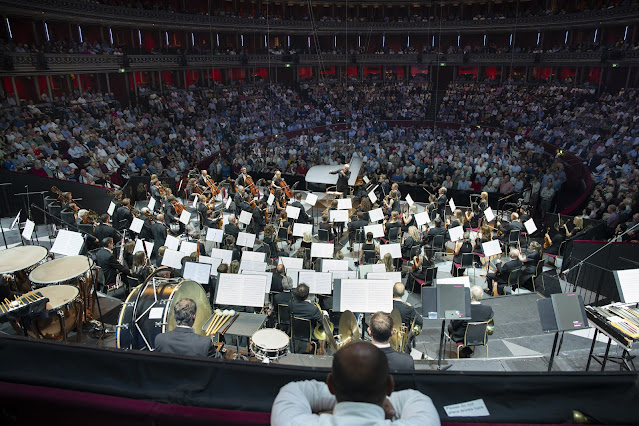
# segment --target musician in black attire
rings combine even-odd
[[[153,239],[152,230],[152,219],[146,214],[150,215],[149,210],[146,206],[140,210],[142,214],[141,217],[143,221],[143,225],[138,237],[139,239],[143,239],[149,241]]]
[[[248,176],[246,167],[242,167],[240,173],[237,178],[235,182],[239,189],[240,186],[244,187],[247,186],[246,181],[246,180]]]
[[[350,166],[349,164],[346,164],[342,170],[338,170],[330,171],[330,174],[338,174],[338,179],[336,185],[336,191],[342,193],[342,197],[348,196],[349,192],[348,180],[349,180],[351,173],[349,170]]]
[[[442,220],[444,220],[445,216],[445,209],[448,201],[446,193],[447,193],[447,188],[442,186],[439,190],[439,195],[437,199],[437,212]]]
[[[102,242],[103,247],[98,250],[96,254],[96,260],[98,265],[102,269],[104,277],[104,284],[108,286],[115,283],[118,272],[121,272],[121,280],[128,288],[128,283],[127,274],[131,274],[131,271],[119,262],[113,253],[114,243],[112,237],[106,237]]]
[[[282,292],[283,290],[282,285],[283,279],[286,275],[286,269],[283,264],[279,264],[276,268],[276,270],[272,277],[271,291]]]
[[[374,243],[373,238],[373,233],[369,231],[366,234],[366,239],[365,243],[361,245],[360,249],[359,258],[359,264],[367,264],[370,259],[375,259],[379,254],[379,247]]]
[[[266,220],[264,214],[264,209],[263,205],[264,205],[262,200],[258,200],[255,207],[252,211],[252,222],[253,230],[256,236],[259,237],[259,234],[263,231],[266,224]]]
[[[353,251],[353,243],[354,243],[357,231],[359,230],[363,231],[364,226],[367,226],[369,222],[363,218],[364,213],[358,212],[351,218],[351,222],[348,223],[349,239],[349,245],[350,243],[349,251]]]
[[[296,207],[300,209],[300,212],[298,217],[299,218],[295,221],[299,223],[307,224],[312,222],[312,219],[310,218],[301,202],[302,200],[302,193],[297,193],[295,196],[295,201],[291,203],[291,206]]]
[[[525,227],[519,218],[519,215],[514,212],[511,214],[511,221],[506,224],[506,226],[502,226],[501,222],[499,220],[497,223],[498,228],[503,232],[503,237],[504,241],[507,241],[511,231],[517,231],[519,237],[521,232],[525,232]]]
[[[149,188],[150,196],[154,198],[156,202],[156,206],[157,206],[161,205],[161,201],[162,199],[159,188],[160,182],[159,180],[152,180],[150,184],[150,190]]]
[[[94,229],[94,235],[100,243],[104,238],[110,237],[114,240],[119,240],[121,237],[117,231],[109,224],[109,214],[104,214],[100,216],[100,224],[96,225]]]
[[[294,294],[294,297],[290,306],[290,311],[293,316],[304,319],[311,319],[313,327],[322,320],[322,312],[308,300],[309,296],[309,288],[305,283],[300,283],[297,288]]]
[[[115,226],[117,230],[121,231],[124,230],[128,230],[132,222],[133,218],[132,213],[130,209],[130,201],[127,197],[121,201],[121,206],[117,208],[116,213],[117,211],[118,222]]]
[[[221,215],[216,215],[214,209],[210,209],[209,211],[208,209],[204,220],[204,226],[208,228],[218,228],[220,224]]]
[[[435,226],[429,229],[426,238],[428,245],[432,246],[433,241],[436,236],[443,236],[445,241],[449,240],[450,238],[448,234],[448,230],[442,226],[442,219],[438,218],[434,220]]]
[[[403,370],[414,370],[414,360],[409,354],[398,352],[391,348],[389,343],[393,330],[393,321],[389,313],[381,312],[377,312],[372,315],[369,323],[368,332],[372,339],[372,343],[380,349],[386,356],[390,371]]]
[[[452,320],[448,326],[449,334],[454,342],[463,342],[467,327],[469,322],[480,322],[489,321],[493,316],[493,311],[491,306],[481,304],[481,300],[483,299],[483,292],[480,286],[474,285],[471,289],[471,317],[470,321],[466,320]],[[460,352],[460,357],[466,358],[471,356],[473,352],[471,348],[465,347]]]
[[[176,328],[172,331],[165,333],[158,334],[155,339],[155,347],[156,351],[166,353],[199,356],[216,356],[217,352],[210,338],[195,333],[192,327],[196,318],[197,310],[196,302],[189,298],[185,298],[178,301],[174,306],[174,312],[176,323]]]
[[[329,241],[333,241],[334,237],[333,232],[333,227],[331,223],[329,221],[329,216],[325,214],[322,216],[322,220],[319,225],[319,229],[321,229],[327,231],[328,235],[328,239]]]
[[[245,208],[249,205],[246,203],[246,199],[245,190],[243,186],[238,186],[238,190],[235,194],[233,199],[235,206],[235,214],[238,218],[240,216],[239,215],[242,210],[246,210],[249,211],[249,209]]]
[[[200,222],[200,230],[202,230],[205,225],[206,217],[207,219],[209,209],[207,203],[209,198],[204,195],[199,194],[198,197],[199,201],[196,208]]]
[[[393,288],[393,309],[397,309],[400,314],[402,319],[402,323],[410,327],[414,319],[416,325],[423,326],[423,320],[422,316],[417,314],[416,310],[407,302],[403,302],[402,298],[404,295],[405,290],[405,286],[400,282],[396,282]]]
[[[458,277],[463,275],[466,269],[462,268],[458,268],[455,264],[461,265],[463,254],[473,253],[473,246],[471,241],[470,234],[467,232],[465,232],[462,241],[457,241],[455,245],[453,261],[451,268],[451,275],[454,277]]]
[[[519,250],[513,249],[509,252],[510,261],[503,263],[500,258],[496,260],[496,271],[493,273],[487,273],[486,278],[488,288],[484,291],[490,293],[494,288],[496,284],[499,294],[504,294],[504,288],[508,282],[508,278],[511,272],[522,267],[522,262],[519,258],[520,254]]]
[[[159,248],[164,245],[167,235],[167,230],[166,226],[164,222],[164,215],[160,213],[156,217],[155,221],[151,228],[152,237],[154,244],[152,252],[152,257],[157,257]]]
[[[238,226],[237,225],[237,221],[236,216],[232,215],[230,215],[228,219],[228,223],[224,226],[224,233],[227,235],[233,236],[234,240],[237,240],[238,235],[240,231]]]
[[[520,286],[533,292],[532,277],[536,272],[537,265],[542,258],[542,248],[541,244],[533,240],[529,245],[529,248],[519,258],[523,263],[520,278]]]
[[[290,305],[292,296],[291,292],[292,286],[292,278],[282,274],[281,283],[281,288],[280,292],[274,295],[274,305],[276,306],[280,304],[285,305]],[[271,286],[271,291],[278,291]]]
[[[183,225],[179,220],[179,217],[172,203],[171,202],[177,199],[172,195],[167,198],[167,199],[163,204],[163,209],[165,220],[168,227],[173,223],[180,223],[180,232],[181,232]]]

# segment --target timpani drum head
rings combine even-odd
[[[32,271],[29,276],[30,281],[35,284],[47,284],[65,282],[84,274],[88,271],[92,263],[86,256],[68,256],[49,261],[39,266]]]
[[[37,291],[43,295],[44,297],[49,299],[47,306],[47,310],[55,310],[73,301],[79,294],[79,288],[71,285],[58,285],[41,288]]]
[[[32,266],[43,260],[47,255],[48,252],[46,248],[38,246],[20,246],[0,251],[0,274],[6,274],[15,272]]]

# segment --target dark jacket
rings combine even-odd
[[[106,285],[110,284],[115,283],[118,271],[124,273],[124,274],[128,273],[128,269],[123,265],[119,263],[114,254],[105,248],[102,248],[97,251],[96,256],[98,266],[102,269]]]
[[[480,304],[471,304],[471,322],[481,322],[490,320],[493,316],[493,311],[491,306]],[[452,320],[450,324],[452,330],[452,334],[451,336],[454,341],[459,342],[463,342],[468,322],[470,321],[464,320]]]
[[[114,223],[115,228],[120,231],[122,230],[129,229],[133,219],[133,216],[131,212],[127,207],[122,206],[117,209],[117,213],[118,223]]]
[[[402,323],[410,327],[414,317],[416,318],[415,322],[418,326],[423,324],[423,320],[422,316],[417,314],[414,307],[410,306],[403,302],[398,300],[393,300],[393,309],[397,309],[400,313],[402,319]]]
[[[414,361],[412,357],[408,354],[398,352],[394,350],[390,347],[379,348],[386,356],[388,361],[389,371],[404,370],[415,370]]]
[[[299,302],[301,301],[294,300],[289,306],[292,314],[295,317],[312,320],[314,327],[317,322],[319,322],[322,320],[322,314],[316,306],[306,301]]]
[[[165,353],[199,356],[210,356],[216,352],[211,339],[201,335],[195,334],[192,328],[181,327],[177,327],[172,331],[157,335],[155,339],[155,350]]]
[[[167,229],[164,223],[160,222],[156,222],[151,226],[151,231],[154,244],[152,254],[154,256],[156,256],[159,248],[164,245],[167,235]]]

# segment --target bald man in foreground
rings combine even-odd
[[[368,342],[357,342],[346,345],[335,354],[331,372],[324,383],[313,380],[309,381],[292,382],[282,387],[273,404],[271,416],[271,425],[414,425],[427,426],[440,424],[439,416],[430,398],[415,390],[405,390],[393,392],[394,384],[393,378],[389,373],[387,358],[381,350]]]

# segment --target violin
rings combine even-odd
[[[545,249],[549,248],[552,244],[552,240],[549,235],[550,230],[550,226],[548,229],[547,227],[547,232],[545,233],[544,240],[544,249]]]

